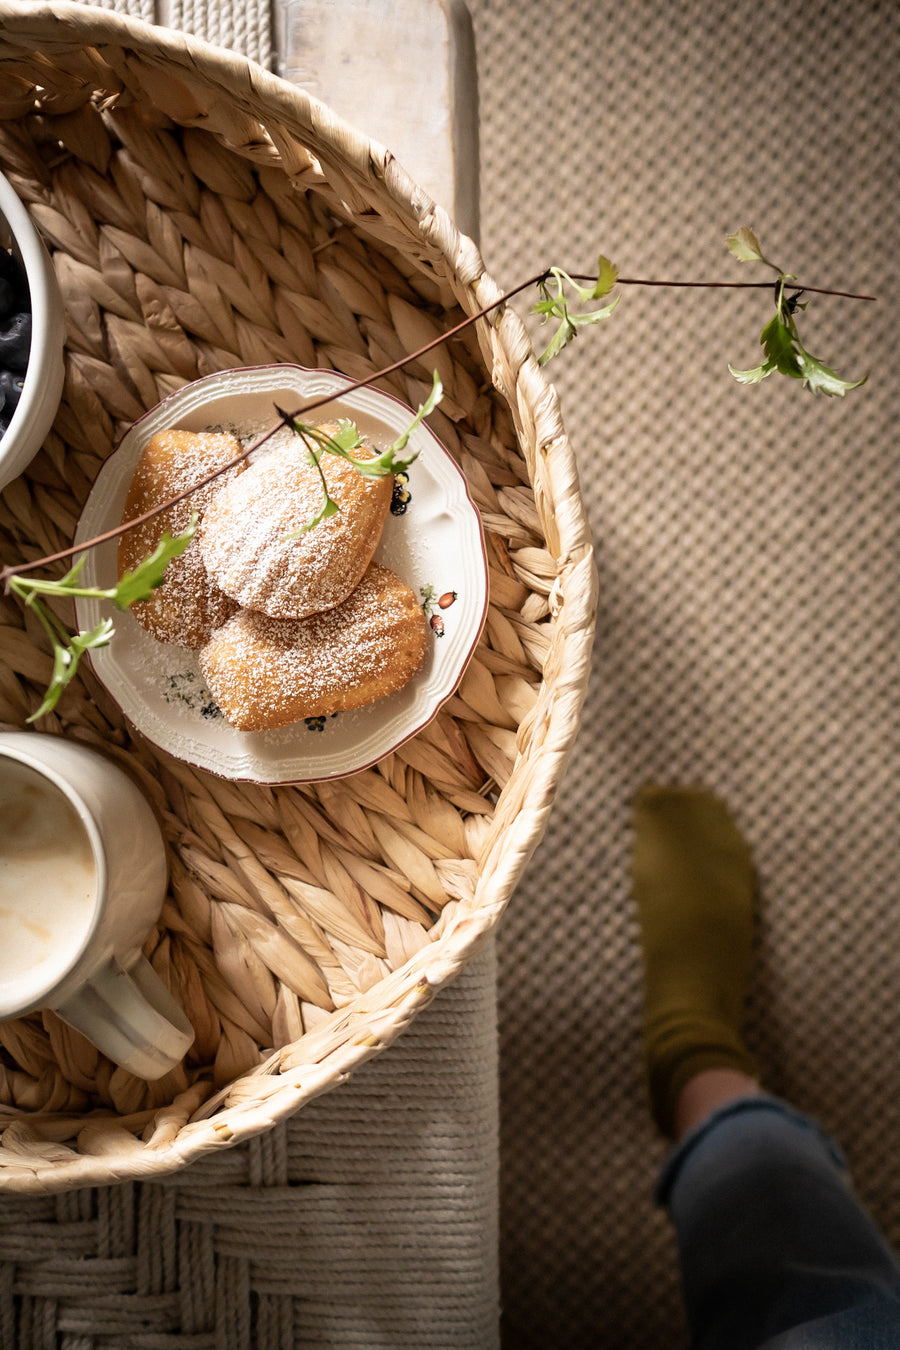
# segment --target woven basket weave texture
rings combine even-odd
[[[456,694],[429,728],[375,769],[314,788],[271,789],[229,784],[160,754],[134,738],[88,670],[40,726],[103,748],[135,775],[159,810],[169,844],[172,886],[148,950],[154,966],[189,1010],[198,1038],[184,1065],[150,1086],[111,1066],[49,1013],[0,1026],[3,1137],[0,1178],[9,1189],[52,1190],[175,1170],[201,1154],[258,1133],[331,1087],[392,1039],[472,955],[492,930],[542,832],[577,726],[587,676],[595,597],[592,551],[574,464],[556,404],[516,315],[503,308],[433,356],[448,392],[433,425],[464,470],[484,521],[491,569],[491,604],[485,634]],[[398,359],[501,294],[477,252],[381,148],[340,123],[329,110],[245,61],[182,37],[77,5],[0,6],[0,162],[49,240],[68,309],[67,374],[63,405],[42,453],[0,500],[3,562],[40,557],[70,543],[81,502],[125,426],[162,395],[211,369],[281,360],[338,368],[360,378]],[[0,628],[0,719],[21,726],[50,667],[40,631],[7,599]],[[415,405],[428,385],[429,365],[420,361],[381,383]]]

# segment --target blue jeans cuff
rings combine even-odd
[[[846,1174],[847,1166],[844,1154],[835,1140],[821,1129],[817,1122],[777,1097],[764,1093],[758,1093],[739,1098],[711,1112],[709,1116],[685,1135],[673,1148],[665,1159],[655,1190],[656,1203],[667,1208],[672,1189],[688,1157],[718,1125],[723,1120],[733,1116],[761,1111],[774,1113],[811,1132],[826,1149],[838,1169]]]

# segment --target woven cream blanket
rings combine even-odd
[[[268,0],[211,0],[210,4],[201,0],[93,0],[98,6],[153,23],[158,23],[187,32],[207,42],[239,52],[268,68],[273,64],[273,7]]]

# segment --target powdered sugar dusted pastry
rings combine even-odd
[[[392,477],[367,478],[340,456],[325,451],[320,466],[339,511],[295,538],[287,538],[315,516],[322,503],[322,481],[303,442],[296,438],[254,462],[247,472],[220,492],[203,517],[198,539],[206,567],[221,589],[242,606],[282,619],[299,619],[341,604],[359,582],[377,547],[394,490]],[[359,458],[368,458],[372,452],[362,448],[353,453]]]
[[[357,587],[341,605],[301,620],[278,620],[254,610],[241,610],[213,635],[199,655],[200,666],[210,691],[229,723],[241,731],[253,731],[281,727],[307,717],[324,716],[361,707],[402,688],[419,670],[426,652],[427,620],[412,590],[390,570],[373,562]]]
[[[130,608],[136,620],[158,640],[198,649],[236,609],[235,603],[218,588],[207,572],[195,537],[184,553],[169,564],[163,581],[149,600],[136,603]],[[135,518],[195,484],[241,452],[241,445],[233,436],[221,433],[168,430],[153,435],[140,456],[125,503],[122,521]],[[194,512],[201,514],[226,482],[243,472],[243,463],[194,492],[182,502],[122,535],[118,547],[118,572],[120,577],[154,550],[165,530],[174,536],[187,528]]]

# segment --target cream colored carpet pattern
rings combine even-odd
[[[585,332],[554,366],[595,529],[601,594],[594,677],[576,755],[548,832],[500,930],[503,1292],[506,1348],[677,1347],[684,1343],[673,1242],[650,1197],[661,1150],[646,1117],[638,1059],[640,960],[628,888],[630,796],[646,778],[703,782],[725,795],[754,846],[761,880],[760,952],[749,1030],[770,1086],[820,1116],[842,1139],[860,1189],[895,1242],[900,1239],[900,913],[898,650],[898,183],[900,179],[900,8],[867,0],[830,5],[759,0],[599,3],[582,0],[472,0],[480,68],[483,250],[490,270],[509,285],[549,264],[587,270],[602,250],[629,276],[745,281],[764,277],[728,256],[725,233],[752,224],[770,256],[811,284],[878,293],[877,305],[816,297],[799,323],[810,348],[848,377],[870,372],[869,384],[841,401],[814,397],[790,380],[741,389],[725,368],[757,365],[759,329],[772,313],[768,293],[624,289],[618,312],[601,328]]]

